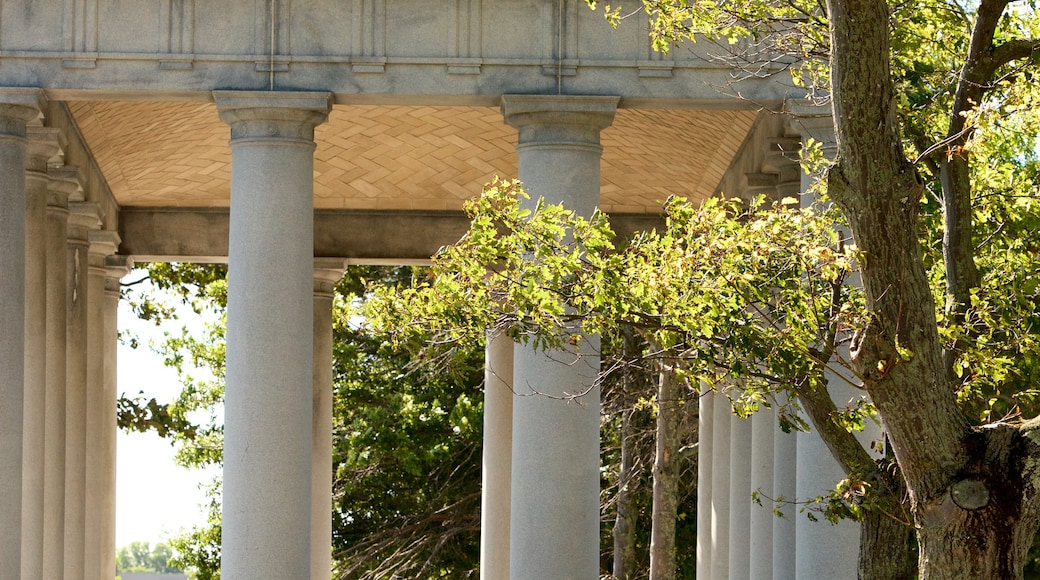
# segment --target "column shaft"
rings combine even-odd
[[[714,393],[702,391],[699,402],[698,449],[697,528],[697,558],[696,562],[697,580],[711,580],[712,560],[714,549],[711,532],[713,488],[712,484],[714,445],[713,429]]]
[[[332,535],[332,491],[333,473],[332,469],[333,433],[333,377],[334,370],[333,347],[333,306],[335,285],[343,275],[346,265],[344,259],[316,259],[314,265],[313,336],[314,340],[313,387],[311,521],[311,579],[316,580],[327,580],[331,577],[332,557],[331,553]]]
[[[22,501],[23,510],[22,578],[41,578],[43,573],[44,469],[45,442],[46,336],[46,300],[41,297],[46,285],[46,250],[47,204],[49,181],[47,170],[48,161],[59,152],[57,130],[40,127],[28,128],[29,146],[26,179],[27,208],[26,219],[27,234],[26,239],[27,266],[26,273],[26,325],[25,382],[24,469]]]
[[[99,225],[97,204],[81,202],[70,203],[70,215],[68,231],[67,278],[68,289],[67,300],[68,317],[67,322],[68,349],[67,354],[66,442],[65,571],[64,580],[83,580],[85,571],[86,527],[87,382],[88,364],[88,311],[89,297],[88,270],[89,231]]]
[[[64,573],[65,489],[66,459],[65,455],[66,433],[67,310],[67,247],[68,194],[52,178],[47,210],[47,235],[45,240],[47,255],[47,284],[46,288],[47,312],[47,342],[44,503],[44,579],[60,579]]]
[[[855,577],[857,572],[860,526],[854,522],[842,521],[835,526],[823,521],[813,522],[804,517],[799,517],[796,522],[796,577]],[[816,431],[797,435],[797,496],[800,501],[806,501],[831,492],[846,475]],[[812,138],[821,144],[825,158],[832,159],[836,152],[835,139],[830,111],[826,110],[821,114],[818,107],[789,105],[789,110],[801,116],[791,123],[804,139]],[[851,397],[859,397],[860,393],[846,386],[846,381],[831,371],[825,373],[831,398],[843,409]],[[803,205],[815,205],[818,201],[809,194],[812,183],[819,176],[802,173],[801,178],[801,190],[806,193],[802,198]]]
[[[729,561],[730,487],[730,447],[731,443],[730,432],[730,424],[732,417],[730,399],[714,391],[709,396],[713,396],[713,433],[712,456],[711,535],[713,550],[711,561],[711,576],[713,580],[725,580],[729,578]]]
[[[750,506],[750,560],[749,577],[758,580],[768,580],[772,579],[773,559],[773,523],[774,515],[772,510],[774,471],[774,433],[778,432],[776,408],[760,408],[752,417],[751,472],[751,492],[759,494],[759,503],[753,502]]]
[[[117,410],[116,405],[118,389],[118,312],[121,295],[121,279],[127,275],[133,266],[132,259],[127,256],[116,255],[105,258],[106,274],[104,282],[103,343],[103,391],[101,395],[104,414],[99,425],[101,454],[101,461],[98,471],[102,480],[100,515],[100,525],[97,529],[102,577],[107,580],[115,569],[115,550],[117,479]]]
[[[513,439],[512,443],[510,576],[513,580],[570,579],[595,579],[599,568],[599,418],[599,337],[587,336],[572,351],[547,353],[522,345],[515,346],[513,387],[518,396],[513,402]],[[506,122],[518,129],[518,176],[532,197],[531,206],[541,197],[551,203],[562,203],[580,215],[589,216],[599,204],[601,146],[598,133],[612,122],[618,99],[613,97],[506,96],[501,101]],[[580,328],[561,329],[562,333],[580,333]]]
[[[106,498],[110,484],[110,474],[114,473],[114,451],[105,446],[115,441],[116,403],[114,395],[105,388],[105,360],[110,352],[115,352],[115,345],[106,346],[110,336],[106,332],[107,303],[105,279],[107,274],[105,258],[115,253],[119,240],[116,232],[95,230],[90,233],[90,247],[88,256],[87,323],[86,432],[85,511],[84,516],[86,533],[84,561],[84,576],[86,580],[109,580],[102,563],[109,559],[104,555],[116,548],[105,544],[103,530],[107,530],[110,522],[114,522],[114,514],[105,514]],[[113,298],[118,305],[118,293]],[[109,429],[113,436],[109,437]]]
[[[774,580],[795,580],[796,532],[796,521],[798,517],[798,506],[792,503],[796,498],[797,433],[784,433],[779,431],[774,435],[773,498],[784,502],[779,507],[785,517],[773,517],[773,562],[772,571]]]
[[[15,580],[21,578],[23,461],[24,427],[27,291],[26,268],[26,123],[38,116],[42,103],[42,92],[32,89],[2,89],[0,93],[0,272],[5,272],[0,277],[0,330],[5,338],[0,341],[0,498],[4,498],[0,503],[0,533],[0,580]],[[37,287],[28,292],[40,292]]]
[[[313,127],[327,119],[331,96],[326,93],[272,93],[220,91],[214,93],[222,120],[230,124],[232,153],[227,332],[222,560],[222,576],[225,580],[310,577],[313,393],[313,171]]]
[[[750,578],[750,559],[751,475],[751,453],[752,421],[731,415],[730,426],[730,521],[728,538],[729,546],[729,579],[738,580]]]
[[[480,570],[481,580],[509,580],[510,508],[513,396],[512,392],[514,341],[503,333],[488,335],[486,348],[484,389],[482,471]]]

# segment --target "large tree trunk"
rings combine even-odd
[[[680,409],[681,383],[677,380],[673,369],[662,364],[657,392],[658,412],[656,431],[656,449],[653,473],[653,499],[650,556],[650,580],[674,580],[676,573],[675,548],[675,531],[677,511],[677,498],[678,476],[677,455],[680,442]]]
[[[626,409],[622,414],[622,422],[620,436],[621,450],[620,467],[618,479],[617,512],[613,533],[613,579],[618,580],[634,580],[636,565],[636,520],[637,512],[632,505],[632,489],[636,475],[633,471],[634,441],[635,437],[632,431],[632,409]]]
[[[973,430],[959,411],[946,370],[935,318],[935,308],[917,239],[917,209],[922,187],[903,153],[889,66],[889,8],[884,0],[829,0],[832,93],[839,157],[828,178],[830,195],[846,215],[862,256],[862,277],[870,319],[853,344],[853,363],[882,418],[905,480],[918,531],[921,578],[1020,578],[1022,561],[1036,526],[1036,496],[1031,478],[1038,446],[1011,427]]]

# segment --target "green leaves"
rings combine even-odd
[[[739,408],[765,401],[760,392],[793,387],[828,361],[810,354],[810,345],[830,344],[848,333],[857,320],[852,316],[858,293],[840,284],[855,262],[855,251],[842,245],[830,225],[836,217],[831,210],[797,209],[759,199],[747,204],[739,200],[711,199],[697,207],[677,197],[666,201],[664,230],[645,232],[618,243],[603,213],[585,219],[558,205],[539,203],[529,213],[520,206],[526,195],[517,182],[495,182],[468,206],[472,229],[463,239],[437,254],[427,276],[408,288],[374,289],[364,312],[373,329],[387,333],[395,345],[409,347],[429,361],[450,362],[454,347],[482,343],[486,332],[501,332],[542,349],[575,350],[583,333],[618,334],[624,325],[637,329],[647,342],[661,347],[658,356],[682,361],[690,376],[719,387],[741,381],[736,402]]]

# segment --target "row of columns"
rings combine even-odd
[[[232,154],[222,570],[223,578],[328,577],[330,557],[331,464],[331,287],[345,265],[313,262],[313,132],[331,110],[329,93],[214,92],[220,118],[230,125]],[[75,576],[75,566],[105,568],[113,551],[107,530],[85,550],[79,524],[114,513],[114,469],[104,469],[115,433],[113,404],[101,416],[96,399],[68,387],[69,381],[100,380],[101,408],[114,402],[114,336],[119,272],[107,266],[101,284],[101,252],[114,249],[115,240],[97,235],[98,251],[83,253],[88,218],[72,220],[73,250],[68,250],[69,211],[61,187],[47,187],[46,226],[39,226],[40,178],[27,178],[27,126],[41,111],[39,91],[11,90],[0,103],[0,168],[18,167],[19,171],[0,171],[0,270],[25,274],[0,277],[0,324],[7,337],[0,348],[0,495],[24,500],[2,503],[0,518],[27,524],[1,530],[0,579]],[[489,352],[482,578],[596,578],[599,565],[599,444],[598,337],[588,337],[569,352],[544,353],[492,337]],[[772,490],[789,488],[791,458],[798,457],[796,494],[801,497],[810,468],[802,469],[802,448],[766,429],[732,417],[724,405],[706,401],[711,434],[701,478],[712,490],[701,508],[711,542],[697,547],[713,577],[746,576],[763,565],[747,557],[753,546],[771,545],[774,571],[796,550],[775,544],[804,536],[783,531],[784,520],[770,520],[773,534],[751,533],[750,521],[763,521],[746,499],[772,477]],[[588,216],[599,204],[600,131],[612,123],[617,97],[508,96],[502,98],[505,121],[518,129],[519,176],[530,193]],[[98,438],[98,462],[65,461],[69,448],[81,453],[80,434]],[[45,260],[42,274],[26,257],[42,252],[27,235],[27,227],[46,232],[42,253],[66,258]],[[38,294],[41,280],[46,291],[46,309],[26,297],[27,289]],[[94,292],[104,284],[107,298],[102,309],[81,306],[99,301]],[[46,460],[41,474],[34,462],[41,450]],[[48,363],[42,366],[31,355],[46,351]],[[764,450],[772,442],[772,470]],[[100,499],[85,508],[81,496]],[[89,314],[103,310],[101,324]]]
[[[231,128],[232,170],[225,428],[222,578],[299,577],[304,569],[315,579],[328,576],[329,461],[331,413],[331,356],[330,287],[342,272],[342,264],[317,265],[310,259],[313,246],[312,171],[315,127],[327,118],[331,97],[326,93],[281,93],[218,91],[214,94],[220,116]],[[488,424],[484,522],[484,578],[596,578],[598,568],[599,408],[597,338],[588,338],[575,352],[546,354],[499,339],[490,340]],[[508,97],[502,99],[506,121],[519,129],[519,176],[533,196],[564,203],[587,216],[599,205],[599,132],[611,123],[618,99],[613,97]]]
[[[697,580],[742,579],[853,578],[857,574],[860,527],[852,521],[841,521],[833,526],[821,517],[815,522],[801,512],[806,502],[829,494],[846,475],[816,432],[785,433],[778,428],[778,405],[760,410],[747,420],[734,415],[727,394],[707,391],[700,399],[700,436],[698,454],[698,519]],[[787,137],[770,143],[764,163],[767,170],[781,176],[775,187],[781,197],[801,195],[803,206],[817,203],[810,189],[815,176],[798,171],[789,158],[798,143]],[[835,149],[832,117],[812,106],[788,105],[797,139],[819,142],[826,158],[832,158]],[[863,395],[851,386],[855,379],[827,369],[828,390],[839,409]],[[857,437],[866,449],[881,436],[879,425],[869,424]],[[775,517],[773,507],[782,511],[785,517]],[[760,503],[751,501],[753,492],[759,495]]]
[[[0,90],[0,272],[0,329],[0,497],[21,499],[0,502],[0,521],[23,523],[0,526],[0,579],[110,579],[115,573],[116,316],[121,278],[128,272],[128,259],[114,255],[120,241],[114,231],[102,230],[98,204],[81,201],[75,169],[50,167],[61,151],[58,130],[36,126],[46,107],[41,91],[33,89]],[[300,570],[313,570],[313,578],[327,580],[331,567],[332,289],[347,267],[343,259],[312,260],[311,221],[313,127],[327,116],[329,95],[217,94],[222,116],[232,125],[233,179],[233,203],[229,351],[224,567],[228,578],[300,577]]]
[[[45,99],[38,89],[1,89],[0,94],[0,273],[0,422],[0,497],[7,498],[0,506],[0,579],[108,579],[114,574],[115,399],[116,310],[120,278],[127,272],[127,259],[114,255],[119,239],[115,233],[101,229],[102,217],[98,204],[85,201],[76,168],[60,166],[61,132],[38,124],[47,109]]]

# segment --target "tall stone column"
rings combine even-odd
[[[752,421],[735,416],[730,416],[730,521],[728,533],[729,553],[729,578],[737,580],[750,578],[750,523],[752,503],[751,496],[751,455]]]
[[[114,316],[118,305],[118,277],[114,278],[112,297],[106,291],[107,270],[105,260],[116,252],[119,242],[118,233],[108,230],[92,230],[89,235],[90,245],[88,253],[87,326],[86,431],[86,488],[84,576],[86,580],[108,580],[113,568],[103,568],[108,565],[108,553],[114,553],[114,535],[111,535],[111,545],[107,544],[108,530],[114,530],[115,513],[106,513],[107,497],[111,494],[114,498],[115,449],[108,446],[115,444],[116,426],[116,411],[115,384],[108,390],[105,375],[106,357],[116,353],[116,336],[107,333],[108,317]],[[114,320],[110,325],[114,333],[117,326]]]
[[[587,337],[574,351],[546,353],[519,344],[514,351],[514,389],[512,450],[510,572],[512,580],[571,579],[595,579],[598,574],[599,532],[599,388],[596,381],[599,370],[599,337]],[[518,174],[534,204],[539,199],[564,204],[580,215],[589,216],[600,203],[600,132],[612,123],[618,97],[507,95],[501,99],[505,121],[518,130]]]
[[[46,300],[40,298],[46,286],[46,251],[47,203],[49,183],[48,162],[60,152],[59,129],[40,127],[31,127],[26,131],[29,139],[26,179],[27,204],[26,209],[26,286],[27,294],[25,338],[26,342],[25,373],[24,473],[22,497],[23,515],[22,578],[41,578],[43,573],[44,465],[45,445],[44,441],[46,370]]]
[[[777,413],[775,408],[761,408],[751,417],[751,443],[750,464],[751,492],[759,494],[760,503],[750,503],[750,527],[749,542],[750,558],[749,577],[758,580],[768,580],[772,579],[773,559],[773,521],[775,517],[772,510],[774,471],[774,434],[778,431],[777,422]]]
[[[225,580],[310,577],[313,391],[313,175],[314,127],[327,119],[331,104],[330,93],[215,91],[219,117],[231,126],[231,201],[229,243],[222,561],[222,576]]]
[[[64,563],[66,446],[67,313],[67,230],[69,214],[68,197],[73,187],[59,176],[51,175],[47,212],[47,234],[45,238],[47,257],[46,315],[47,335],[46,403],[45,435],[44,528],[44,578],[61,578],[64,573]]]
[[[0,504],[0,534],[0,580],[15,580],[21,578],[23,462],[26,339],[27,294],[26,215],[26,123],[38,117],[43,106],[42,92],[37,89],[7,89],[0,89],[0,272],[5,272],[0,277],[0,331],[5,336],[0,342],[0,498],[6,498]],[[28,292],[39,292],[36,287]]]
[[[314,260],[313,339],[314,348],[313,377],[312,465],[311,510],[311,579],[316,580],[327,580],[331,577],[332,557],[332,504],[333,396],[334,361],[333,356],[333,303],[335,286],[342,277],[347,266],[346,260],[339,258],[318,258]]]
[[[513,406],[512,384],[514,369],[513,363],[514,341],[503,333],[493,334],[489,333],[486,346],[484,392],[482,470],[480,576],[482,580],[509,580],[510,507]]]
[[[786,517],[773,517],[773,580],[795,580],[796,540],[796,522],[799,516],[797,506],[792,503],[797,497],[796,481],[797,453],[797,432],[785,433],[779,431],[774,434],[773,499],[783,498],[785,503],[779,506]]]
[[[67,325],[68,347],[67,354],[66,441],[65,570],[64,580],[82,580],[85,576],[86,534],[94,532],[86,527],[86,488],[88,356],[88,321],[89,287],[88,278],[90,231],[100,225],[98,204],[85,202],[71,202],[68,226],[67,281]],[[75,184],[75,173],[69,175]]]
[[[116,406],[118,387],[118,308],[121,295],[121,279],[127,275],[134,265],[130,256],[113,255],[105,258],[105,264],[102,356],[103,391],[101,395],[104,414],[100,426],[101,438],[98,444],[101,450],[98,472],[103,479],[100,508],[100,524],[97,529],[102,577],[107,580],[115,569],[115,539],[117,483],[116,460],[117,446],[117,411]],[[110,234],[105,243],[119,237]]]
[[[821,577],[856,577],[860,526],[852,521],[841,521],[835,526],[823,521],[813,522],[802,516],[796,522],[796,578]],[[816,431],[797,434],[797,497],[802,500],[829,493],[837,482],[845,478],[845,474]],[[810,138],[821,144],[825,158],[832,159],[837,151],[830,109],[789,103],[788,110],[794,117],[791,124],[804,141]],[[844,408],[850,400],[861,396],[861,392],[849,385],[855,382],[854,376],[843,377],[829,368],[825,374],[828,384],[828,391],[838,408]],[[809,192],[816,175],[801,174],[801,189],[805,193],[801,202],[806,206],[818,203]]]
[[[696,560],[697,580],[711,580],[712,560],[714,549],[711,532],[712,510],[711,502],[713,494],[712,481],[712,459],[714,452],[713,420],[714,406],[714,394],[709,391],[702,391],[699,401],[698,454],[697,467],[698,471],[697,506],[697,545]]]
[[[729,578],[729,533],[731,502],[730,494],[731,458],[730,424],[733,419],[731,404],[727,396],[712,391],[713,403],[712,434],[712,469],[711,522],[710,531],[713,549],[711,564],[711,579],[716,580],[724,580]]]

